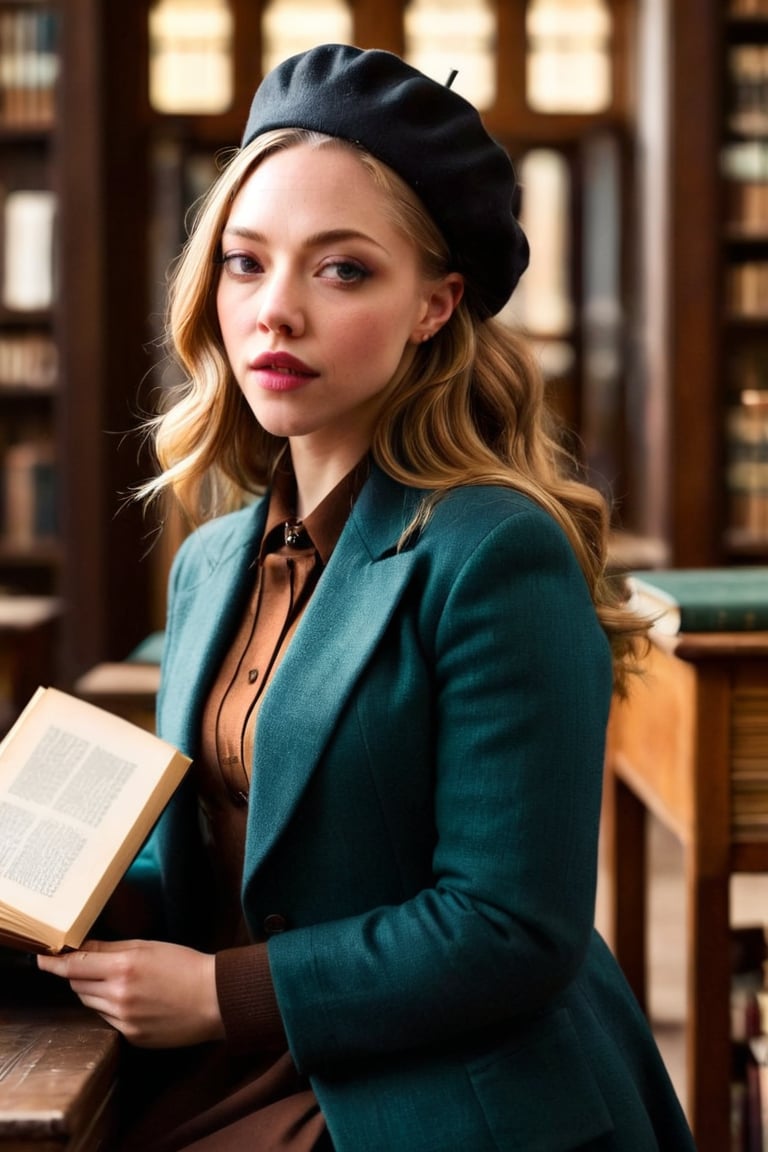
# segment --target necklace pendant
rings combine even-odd
[[[292,521],[286,521],[284,525],[284,541],[286,545],[294,547],[299,544],[302,536],[303,528],[303,524],[301,520],[294,520]]]

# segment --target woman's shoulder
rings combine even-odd
[[[373,468],[355,511],[355,521],[372,554],[389,551],[394,546],[399,552],[404,544],[422,554],[450,555],[457,561],[460,555],[479,547],[485,538],[500,530],[502,535],[516,538],[555,534],[565,540],[565,535],[553,515],[532,497],[508,483],[459,484],[442,491],[405,485],[381,469]]]
[[[414,545],[433,573],[446,572],[452,581],[467,564],[510,574],[531,568],[547,568],[577,575],[578,563],[572,545],[564,529],[555,516],[532,497],[516,489],[502,485],[467,485],[452,490],[439,497]]]
[[[544,512],[540,505],[530,496],[512,485],[486,483],[488,484],[463,484],[449,489],[439,497],[435,508],[468,509],[490,517],[513,515],[521,511],[533,511]]]
[[[465,542],[477,542],[498,529],[517,532],[564,535],[554,516],[532,497],[510,486],[488,484],[462,486],[452,489],[439,497],[434,505],[428,526],[436,534],[459,532]]]

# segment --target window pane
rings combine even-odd
[[[622,471],[624,321],[621,276],[621,156],[617,138],[606,134],[592,134],[583,143],[581,159],[583,247],[582,260],[582,308],[581,327],[583,360],[581,437],[592,482],[609,494],[611,483]]]
[[[516,167],[522,193],[520,220],[529,240],[531,252],[530,264],[503,315],[505,320],[528,331],[531,335],[552,338],[567,338],[572,330],[574,309],[569,286],[571,250],[569,201],[570,197],[570,175],[565,158],[555,150],[539,148],[529,151]]]
[[[150,103],[159,112],[171,114],[216,114],[227,110],[231,106],[233,95],[232,39],[233,33],[232,14],[227,0],[156,0],[149,12],[150,61],[149,69]]]
[[[262,70],[265,74],[287,57],[322,43],[352,43],[353,25],[350,5],[344,0],[272,0],[267,4],[262,17],[262,39],[263,45]]]
[[[405,56],[408,62],[441,83],[445,83],[453,70],[459,72],[452,87],[481,110],[492,106],[496,97],[496,9],[491,0],[410,0],[405,9]]]
[[[611,46],[613,27],[612,15],[606,0],[529,0],[526,11],[527,56],[526,63],[526,95],[529,106],[536,111],[547,113],[595,113],[610,107],[613,92]]]

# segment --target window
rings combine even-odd
[[[530,265],[500,318],[515,327],[523,328],[537,343],[543,370],[549,378],[566,377],[572,369],[574,360],[573,337],[574,307],[569,280],[571,259],[570,210],[571,182],[567,162],[561,153],[551,149],[537,148],[529,151],[518,166],[517,173],[523,192],[520,219],[531,246]]]
[[[527,64],[526,73],[526,97],[528,105],[535,111],[545,113],[597,113],[610,107],[613,96],[612,57],[613,15],[606,0],[530,0],[526,9]]]
[[[149,68],[150,103],[156,111],[168,114],[215,114],[224,112],[230,107],[233,97],[233,73],[232,54],[233,20],[228,0],[155,0],[150,9],[149,18],[150,57]]]
[[[404,13],[405,55],[408,62],[441,83],[446,82],[453,71],[458,72],[452,87],[481,110],[491,107],[496,99],[496,6],[489,0],[409,0]]]
[[[350,5],[343,0],[272,0],[266,5],[262,19],[263,54],[262,59],[262,70],[264,75],[285,58],[322,43],[351,43],[353,38],[353,26]]]

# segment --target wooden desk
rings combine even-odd
[[[66,998],[13,992],[14,974],[4,979],[4,992],[0,1007],[0,1152],[109,1152],[113,1144],[116,1082],[119,1044],[118,1034],[95,1015]]]
[[[735,873],[768,872],[768,632],[732,634],[690,634],[654,644],[648,660],[646,680],[633,684],[628,702],[615,702],[610,721],[606,767],[603,842],[610,885],[609,912],[611,944],[642,1005],[646,1004],[646,813],[649,809],[678,837],[684,849],[687,911],[687,1106],[699,1152],[723,1152],[729,1148],[730,1025],[729,916],[730,876]],[[753,778],[749,814],[742,774],[745,766]]]
[[[79,678],[75,685],[75,694],[150,730],[154,729],[156,699],[160,683],[160,666],[164,636],[163,632],[156,632],[148,636],[124,661],[98,664]]]
[[[77,680],[74,689],[76,695],[149,730],[154,730],[156,697],[159,688],[160,670],[158,665],[147,663],[114,662],[96,665]]]

